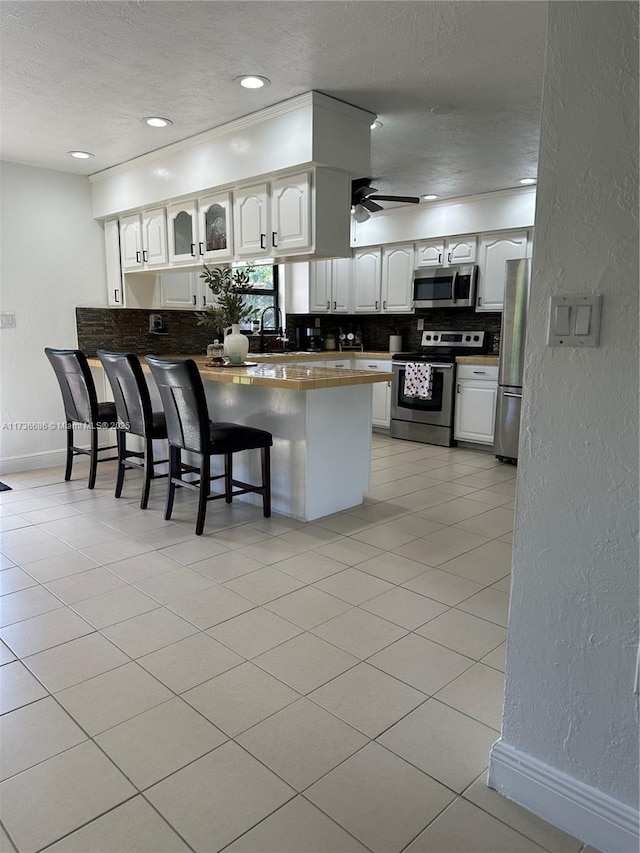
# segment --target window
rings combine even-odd
[[[258,319],[266,307],[278,308],[278,266],[270,262],[255,265],[251,271],[243,264],[233,264],[233,268],[249,270],[251,284],[247,288],[240,291],[250,297],[247,301],[258,310]],[[264,329],[276,331],[279,325],[278,310],[266,312],[264,319]]]

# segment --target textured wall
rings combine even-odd
[[[637,4],[564,2],[550,4],[547,63],[544,83],[536,229],[519,470],[503,742],[631,806],[638,803],[638,723],[633,687],[638,634],[638,194],[638,105]],[[597,348],[583,350],[546,347],[550,295],[557,293],[603,293],[601,341]]]

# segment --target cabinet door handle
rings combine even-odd
[[[141,263],[141,253],[140,251],[136,251],[136,263]]]
[[[143,262],[147,263],[149,259],[148,256],[148,252],[147,250],[143,250],[142,255]]]
[[[272,244],[274,248],[277,247],[277,232],[273,231],[272,234]]]
[[[389,381],[387,383],[388,388],[391,388],[392,387],[392,383],[393,382]]]
[[[387,302],[385,299],[383,302],[383,309],[386,309],[387,307]]]
[[[460,388],[460,384],[457,384],[456,391],[457,394],[459,394],[461,393]]]
[[[482,304],[482,298],[480,295],[478,298],[478,306],[481,306]]]
[[[482,370],[473,370],[472,372],[475,374],[482,374],[482,375],[486,374],[486,371]]]
[[[439,253],[438,258],[438,263],[440,264],[442,261],[442,253]]]
[[[204,246],[203,242],[199,242],[199,253],[202,257],[204,254],[203,248]]]
[[[448,263],[451,263],[451,253],[448,253]]]
[[[334,310],[338,309],[337,308],[337,303],[338,302],[334,301],[333,306]]]
[[[376,369],[376,365],[374,364],[368,364],[367,366],[370,368],[375,370]]]
[[[206,306],[206,297],[204,294],[202,297],[203,302],[203,306],[207,307]]]
[[[330,301],[327,301],[327,305],[326,306],[327,310],[330,310]]]
[[[118,294],[118,290],[117,287],[114,291],[114,300],[117,304],[118,303],[120,302]]]
[[[376,299],[375,304],[375,309],[377,310],[379,306],[379,303]]]
[[[260,248],[265,250],[266,246],[266,234],[261,233],[260,238]]]
[[[191,243],[191,256],[195,258],[196,257],[195,248],[195,243]]]
[[[197,304],[197,298],[195,294],[194,294],[192,298],[193,298],[193,305],[196,306]]]

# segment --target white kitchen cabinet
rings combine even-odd
[[[391,389],[391,381],[372,383],[372,425],[388,429],[390,425]],[[372,370],[378,372],[392,372],[392,362],[380,360],[366,360],[358,359],[355,369],[368,370]]]
[[[161,303],[162,307],[172,309],[200,309],[204,307],[201,284],[198,277],[198,273],[186,270],[174,270],[165,272],[160,275],[160,283]]]
[[[506,260],[528,257],[528,231],[518,231],[495,234],[481,235],[480,242],[478,265],[478,282],[476,304],[476,311],[503,311],[506,268]]]
[[[455,405],[454,439],[489,445],[493,445],[498,383],[498,366],[470,365],[458,365]]]
[[[204,196],[197,199],[191,199],[169,206],[167,211],[168,227],[169,260],[171,265],[192,264],[202,261],[206,262],[230,260],[233,255],[232,231],[230,222],[231,208],[231,196],[229,192]]]
[[[309,313],[349,313],[351,304],[351,258],[342,258],[338,259],[324,260],[309,262]]]
[[[465,237],[433,240],[421,242],[416,245],[415,264],[416,268],[446,266],[463,263],[475,263],[477,256],[477,239],[474,235]]]
[[[233,216],[235,239],[235,254],[239,256],[256,257],[266,256],[270,250],[270,243],[267,238],[270,224],[268,187],[266,183],[240,188],[234,194]]]
[[[382,262],[381,309],[383,313],[413,313],[412,299],[414,264],[414,244],[402,244],[383,249]]]
[[[310,248],[312,242],[311,235],[311,177],[309,171],[301,174],[290,176],[273,181],[271,185],[271,227],[270,242],[272,247],[280,253]]]
[[[381,304],[381,272],[382,250],[379,248],[355,250],[353,257],[353,313],[379,313]]]
[[[105,238],[105,251],[108,306],[113,307],[125,307],[125,293],[121,265],[119,224],[116,218],[105,222],[104,230]]]
[[[121,266],[123,272],[151,269],[166,266],[168,261],[167,248],[166,213],[165,208],[159,208],[120,218],[120,234]]]
[[[331,261],[325,260],[309,262],[309,313],[329,313],[331,306]]]

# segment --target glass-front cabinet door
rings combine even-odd
[[[169,257],[170,263],[194,263],[198,260],[197,245],[197,208],[196,201],[192,200],[173,205],[168,208],[169,244]]]
[[[231,194],[227,192],[201,197],[198,201],[198,244],[197,249],[198,257],[202,260],[229,260],[233,255],[233,236],[231,208]]]

